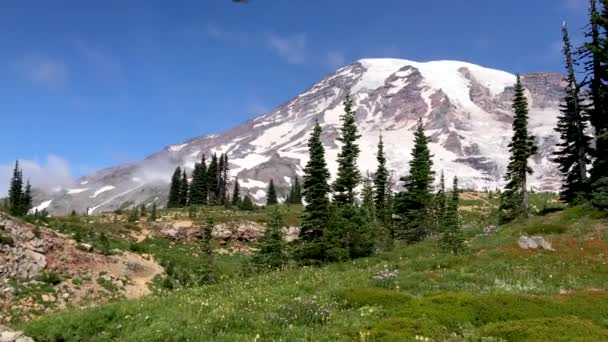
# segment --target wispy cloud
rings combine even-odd
[[[51,154],[46,157],[45,163],[40,163],[34,160],[19,160],[19,164],[23,171],[24,180],[29,179],[33,187],[45,190],[50,190],[58,186],[66,186],[73,183],[70,165],[65,159]],[[14,166],[14,162],[10,162],[6,164],[0,164],[0,196],[6,195],[8,190],[7,186],[12,175]]]
[[[84,60],[89,66],[98,79],[108,81],[121,83],[126,81],[127,77],[123,66],[119,59],[107,50],[102,47],[101,46],[82,41],[76,41],[76,48]]]
[[[62,87],[67,84],[69,77],[68,67],[62,61],[48,57],[37,56],[33,57],[24,57],[20,62],[15,64],[17,71],[26,79],[34,84],[53,88]]]
[[[268,45],[280,56],[286,60],[289,64],[304,64],[306,57],[307,39],[305,34],[302,33],[284,37],[274,34],[268,34]]]
[[[326,58],[327,60],[327,64],[333,69],[343,66],[346,64],[346,59],[343,53],[338,51],[329,51],[327,54]]]
[[[576,11],[582,11],[586,10],[589,3],[589,0],[562,0],[562,6],[567,9],[569,10]]]
[[[243,44],[251,41],[252,35],[251,33],[242,31],[235,31],[227,30],[213,23],[208,23],[203,31],[205,35],[214,40],[223,42]]]

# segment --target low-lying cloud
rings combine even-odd
[[[48,191],[58,186],[66,186],[72,184],[73,180],[69,163],[64,159],[55,155],[48,155],[44,163],[40,163],[33,160],[19,160],[20,167],[23,171],[24,182],[29,179],[33,187]],[[14,167],[14,162],[4,164],[0,164],[0,196],[4,196],[7,194],[10,180],[12,176]]]

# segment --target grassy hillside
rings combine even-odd
[[[492,201],[485,198],[470,198],[461,211],[467,230],[469,248],[466,254],[458,256],[440,254],[434,240],[414,245],[397,245],[393,250],[374,257],[315,268],[296,268],[244,278],[234,273],[216,285],[179,290],[145,298],[55,314],[21,324],[26,333],[39,341],[254,341],[284,340],[343,341],[478,340],[484,337],[509,340],[546,340],[583,341],[608,339],[608,294],[605,290],[608,279],[607,220],[604,213],[577,208],[553,213],[551,197],[535,196],[535,207],[547,214],[533,217],[526,221],[500,227],[488,236],[483,234],[483,228],[493,221],[491,214]],[[540,234],[552,243],[556,251],[524,250],[517,246],[518,236]]]

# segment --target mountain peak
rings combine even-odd
[[[221,134],[197,137],[167,147],[140,162],[99,171],[85,177],[86,189],[80,185],[77,191],[62,190],[52,194],[39,194],[36,198],[37,203],[44,204],[51,213],[65,214],[74,209],[81,212],[88,208],[95,212],[155,202],[165,204],[169,179],[175,166],[181,166],[190,171],[202,154],[227,153],[230,160],[230,175],[238,178],[244,192],[248,192],[259,202],[263,202],[267,183],[272,178],[280,194],[286,191],[295,177],[302,176],[307,159],[307,139],[316,119],[321,123],[328,165],[333,175],[337,167],[336,158],[339,148],[338,135],[344,98],[349,91],[352,96],[362,137],[359,142],[362,152],[357,164],[363,172],[372,171],[376,168],[375,152],[379,134],[383,132],[385,149],[394,180],[407,173],[413,139],[412,128],[418,118],[422,116],[434,158],[435,171],[444,171],[447,178],[457,174],[464,188],[479,189],[500,187],[508,158],[507,145],[511,136],[511,102],[515,75],[465,62],[444,60],[424,62],[387,58],[365,58],[343,67],[272,111]],[[533,161],[535,172],[530,184],[539,189],[556,190],[559,184],[557,171],[549,159],[557,138],[553,132],[563,91],[560,74],[538,73],[524,76],[523,80],[530,100],[530,130],[539,139],[540,151]]]

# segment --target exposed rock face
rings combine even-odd
[[[199,137],[165,148],[142,161],[98,171],[79,180],[73,187],[48,194],[40,193],[34,199],[55,214],[67,214],[72,208],[83,213],[87,208],[93,213],[155,202],[162,206],[166,203],[169,181],[175,166],[180,165],[190,170],[203,154],[226,153],[230,156],[230,176],[239,178],[243,193],[248,193],[258,202],[263,202],[268,181],[272,178],[280,193],[285,193],[296,176],[301,176],[307,160],[307,140],[313,125],[317,119],[324,129],[322,137],[330,170],[335,175],[339,143],[337,139],[344,98],[350,91],[354,102],[359,130],[362,136],[359,142],[362,152],[358,161],[361,172],[372,171],[376,168],[375,152],[379,134],[383,134],[389,168],[396,171],[396,178],[407,172],[413,140],[413,131],[417,118],[422,117],[428,134],[436,171],[444,170],[447,179],[457,174],[462,187],[479,190],[501,186],[508,159],[508,144],[512,135],[511,128],[514,75],[468,63],[453,61],[417,62],[394,59],[364,59],[342,68],[321,80],[306,91],[270,112],[222,134]],[[537,138],[540,150],[530,163],[535,172],[528,182],[537,190],[558,190],[559,174],[550,159],[557,137],[554,131],[563,90],[562,76],[554,73],[535,73],[521,76],[530,104],[530,130]]]
[[[229,242],[257,242],[263,235],[266,230],[266,226],[252,221],[234,221],[232,222],[215,224],[212,231],[212,238],[220,242],[220,244],[226,244]],[[198,225],[192,221],[180,221],[167,225],[161,228],[160,233],[164,237],[176,240],[200,238],[202,233],[202,226]],[[289,242],[298,238],[300,227],[284,227],[282,229],[285,240]]]
[[[34,228],[31,225],[20,222],[0,212],[0,235],[4,236],[5,243],[0,243],[0,279],[5,278],[19,278],[30,279],[37,275],[44,270],[47,264],[46,258],[44,254],[48,251],[49,245],[45,240],[36,237],[33,232]],[[9,239],[13,241],[8,244]]]

